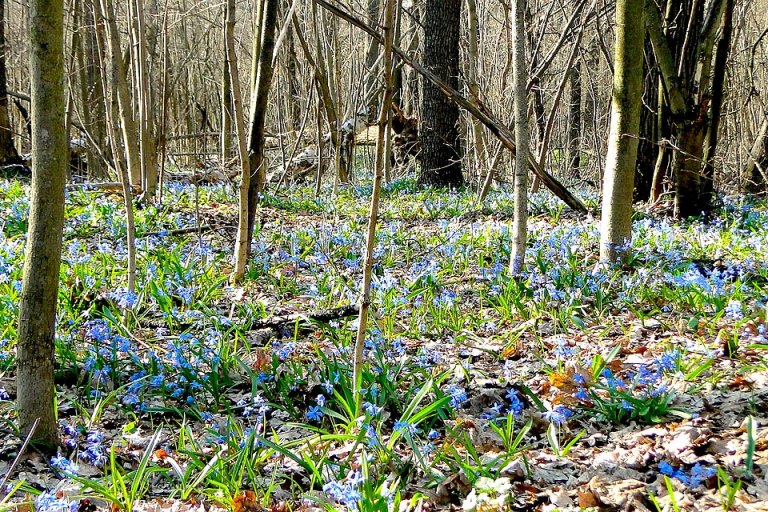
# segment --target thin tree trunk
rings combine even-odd
[[[302,109],[298,70],[298,59],[295,44],[293,22],[288,31],[286,36],[287,50],[286,54],[289,89],[289,103],[290,117],[292,130],[299,130],[302,124]]]
[[[142,173],[136,124],[134,114],[127,83],[127,74],[125,61],[121,49],[119,33],[111,0],[101,0],[101,14],[106,21],[106,25],[112,70],[111,75],[113,79],[112,86],[117,93],[120,113],[120,125],[122,132],[128,170],[132,187],[143,190]]]
[[[754,194],[764,194],[768,185],[768,153],[768,110],[764,114],[765,118],[757,135],[751,149],[748,162],[744,170],[742,175],[746,181],[744,189],[747,193]]]
[[[581,129],[582,122],[581,117],[581,103],[582,99],[581,90],[581,62],[577,61],[571,68],[569,74],[570,96],[568,115],[568,168],[574,175],[578,177],[580,173],[581,149],[581,142],[582,138]]]
[[[236,5],[236,0],[227,0],[225,23],[225,36],[229,81],[231,85],[233,116],[239,157],[242,170],[239,191],[239,204],[238,227],[235,246],[234,259],[233,284],[239,284],[244,278],[250,253],[252,233],[249,229],[249,197],[250,183],[252,177],[246,137],[246,131],[243,112],[241,91],[234,36]]]
[[[7,85],[6,78],[6,61],[5,57],[7,52],[5,37],[5,18],[4,14],[5,6],[5,0],[0,0],[0,166],[20,163],[21,161],[13,141],[13,131],[10,123],[10,119],[8,109]]]
[[[512,240],[510,270],[511,275],[518,275],[523,270],[526,249],[527,235],[527,184],[529,145],[529,139],[527,89],[528,78],[525,47],[526,47],[526,31],[525,26],[526,0],[515,0],[514,4],[513,27],[513,81],[515,125],[515,144],[517,148],[515,159],[514,190],[514,214],[512,230]]]
[[[63,0],[30,0],[30,67],[32,110],[32,176],[28,236],[26,245],[18,329],[17,360],[17,406],[20,432],[27,434],[34,422],[40,420],[32,439],[51,447],[57,443],[54,376],[53,370],[55,326],[61,255],[65,198],[67,138],[65,131]]]
[[[393,58],[394,10],[396,0],[385,0],[384,57],[384,74],[385,92],[380,111],[377,141],[375,172],[370,208],[366,244],[364,273],[361,288],[361,297],[359,322],[355,345],[353,379],[353,387],[357,413],[360,413],[362,402],[361,395],[361,380],[364,348],[367,331],[368,313],[371,302],[370,291],[376,241],[376,227],[378,216],[380,190],[384,175],[384,169],[390,160],[385,152],[387,141],[391,136],[393,82],[392,81]]]
[[[270,89],[274,70],[273,59],[277,22],[278,0],[264,0],[262,8],[263,15],[258,46],[259,52],[253,55],[253,59],[258,61],[256,77],[253,81],[257,87],[252,91],[248,143],[250,181],[248,191],[248,236],[252,237],[254,232],[257,208],[266,182],[266,163],[264,159],[265,127],[267,109]],[[250,239],[248,243],[250,253]]]
[[[632,204],[634,175],[637,155],[643,75],[643,47],[644,31],[643,24],[644,0],[618,0],[616,7],[616,37],[615,66],[608,153],[606,163],[601,226],[600,257],[602,261],[615,262],[627,256],[631,239]]]
[[[734,0],[725,0],[725,4],[720,25],[721,29],[721,34],[716,46],[714,66],[712,74],[712,86],[710,115],[704,147],[704,155],[705,165],[703,174],[704,184],[704,194],[712,195],[714,191],[714,157],[717,148],[719,127],[720,125],[725,82],[727,70],[727,60],[732,37]]]
[[[233,107],[231,78],[230,67],[230,39],[234,40],[234,13],[230,16],[230,2],[228,1],[224,6],[225,14],[224,41],[225,51],[225,59],[222,80],[222,97],[221,102],[222,118],[221,133],[220,138],[221,142],[220,155],[221,165],[225,165],[231,156],[232,140],[232,125]]]
[[[468,23],[469,61],[467,64],[467,70],[469,98],[473,103],[478,104],[480,91],[479,86],[480,65],[481,63],[479,51],[479,28],[477,8],[477,0],[467,0]],[[478,174],[479,182],[484,184],[487,173],[492,172],[487,165],[487,160],[486,147],[482,124],[477,119],[472,118],[471,123],[475,149],[475,161]]]
[[[372,92],[379,87],[377,81],[376,65],[378,61],[380,46],[377,40],[371,40],[366,55],[365,64],[367,72],[367,78],[365,94],[369,101],[368,106],[370,118],[369,119],[373,120],[374,113],[378,111],[379,99],[379,93]],[[374,26],[378,24],[381,2],[381,0],[368,0],[367,7],[367,14],[370,23]]]
[[[145,35],[145,22],[143,4],[143,0],[130,0],[128,9],[133,11],[133,17],[130,34],[132,41],[133,68],[134,72],[137,100],[137,117],[141,170],[144,194],[144,202],[151,202],[154,198],[157,185],[156,148],[151,111],[151,84],[149,80],[147,66],[147,55]]]

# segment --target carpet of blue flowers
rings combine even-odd
[[[125,212],[118,196],[84,189],[68,191],[56,348],[56,373],[62,446],[54,458],[31,451],[16,467],[11,464],[22,443],[14,429],[15,330],[28,207],[25,185],[15,181],[0,181],[0,431],[0,482],[0,510],[275,510],[765,510],[768,497],[768,308],[768,210],[764,203],[729,198],[713,216],[681,224],[647,211],[636,213],[631,261],[609,268],[597,262],[597,221],[573,215],[547,193],[533,196],[526,272],[513,278],[508,273],[512,193],[497,190],[480,206],[473,194],[424,191],[401,179],[384,190],[374,273],[373,312],[365,352],[363,413],[358,416],[352,394],[351,355],[357,319],[341,315],[327,323],[304,320],[311,313],[357,303],[370,186],[353,187],[315,197],[306,188],[265,195],[246,282],[238,289],[229,285],[235,222],[235,186],[169,185],[163,205],[137,208],[138,284],[136,293],[126,291]],[[264,321],[276,316],[296,319],[264,329]],[[580,192],[593,209],[597,203],[595,192]]]

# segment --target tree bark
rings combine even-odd
[[[755,195],[766,193],[768,185],[768,110],[764,114],[764,120],[752,146],[748,159],[748,162],[744,170],[743,176],[746,180],[744,189],[747,193]]]
[[[64,213],[64,194],[67,166],[66,157],[68,144],[65,129],[65,113],[63,47],[63,0],[30,0],[30,68],[32,107],[32,148],[33,156],[28,238],[26,245],[18,329],[17,361],[18,411],[20,432],[26,433],[38,418],[39,424],[33,435],[33,439],[48,446],[56,445],[57,429],[54,406],[55,387],[53,378],[54,344]]]
[[[111,0],[101,0],[101,15],[105,19],[110,56],[112,84],[118,98],[120,115],[120,126],[122,133],[126,160],[132,188],[143,190],[142,173],[136,124],[134,113],[127,82],[127,73],[126,64],[122,53],[119,34],[113,6]]]
[[[4,15],[5,5],[5,0],[0,0],[0,166],[20,163],[21,161],[13,141],[13,133],[9,118],[6,74],[6,62],[5,19]]]
[[[712,74],[712,93],[711,106],[706,138],[704,142],[704,158],[705,162],[703,174],[704,184],[703,193],[711,196],[714,192],[714,157],[717,147],[727,69],[727,60],[730,47],[733,25],[733,18],[734,0],[725,0],[725,4],[720,25],[721,33],[715,52],[714,66]]]
[[[421,117],[419,132],[422,138],[422,150],[421,169],[418,181],[421,185],[456,188],[463,186],[464,182],[461,160],[461,145],[458,128],[459,114],[459,107],[443,95],[435,85],[425,80],[423,86]],[[454,89],[458,89],[461,0],[426,0],[424,27],[424,66]]]
[[[225,17],[225,22],[223,35],[225,52],[224,66],[222,77],[222,95],[221,104],[222,120],[220,140],[221,140],[221,164],[224,166],[231,156],[232,145],[233,109],[232,88],[230,74],[230,39],[234,42],[234,24],[235,18],[234,13],[230,16],[230,3],[229,1],[224,5]]]
[[[717,35],[727,9],[727,0],[713,0],[709,2],[670,2],[669,6],[679,10],[678,15],[688,19],[683,33],[679,27],[671,42],[665,33],[659,9],[652,0],[646,0],[646,18],[645,25],[651,41],[657,65],[665,87],[665,99],[669,108],[673,141],[672,166],[676,192],[675,201],[675,217],[682,218],[699,215],[710,210],[713,204],[713,185],[707,173],[707,164],[714,156],[714,145],[708,154],[705,146],[708,131],[714,137],[717,133],[709,131],[712,120],[718,119],[722,101],[722,93],[717,94],[718,78],[712,71],[712,57]],[[728,44],[721,44],[720,62],[724,63],[728,50]],[[727,35],[724,30],[719,37],[722,41]],[[677,27],[684,24],[677,22]]]
[[[378,220],[379,200],[382,183],[385,173],[385,166],[389,165],[390,160],[386,151],[389,139],[391,139],[393,83],[393,51],[392,53],[395,19],[394,12],[396,0],[385,0],[384,57],[384,78],[385,90],[379,116],[374,180],[368,221],[363,279],[361,284],[360,313],[354,353],[353,388],[357,413],[359,416],[362,404],[361,389],[362,368],[365,342],[367,335],[368,313],[371,303],[371,283],[375,261],[374,256],[376,245],[376,227]]]
[[[513,29],[513,81],[515,125],[515,142],[517,149],[515,160],[514,189],[514,216],[512,230],[512,242],[510,266],[511,275],[518,275],[523,269],[526,248],[527,234],[527,179],[528,169],[529,139],[527,88],[526,37],[525,23],[526,5],[526,0],[515,0],[514,4]]]
[[[478,105],[480,93],[479,78],[480,73],[479,28],[477,0],[467,0],[468,24],[468,44],[469,52],[467,68],[469,100]],[[478,171],[478,180],[481,184],[486,181],[486,173],[494,171],[488,169],[485,139],[482,125],[477,119],[471,118],[472,135],[475,149],[475,165]]]
[[[257,207],[266,182],[266,164],[264,160],[265,128],[267,107],[274,69],[273,60],[277,22],[278,0],[264,0],[262,8],[262,21],[258,46],[259,52],[253,54],[253,59],[258,61],[255,78],[252,82],[256,85],[252,92],[248,144],[250,175],[250,181],[248,191],[248,216],[249,256],[250,254],[250,239],[254,232]]]
[[[579,175],[581,157],[581,126],[582,122],[581,117],[581,62],[577,60],[573,65],[569,73],[570,95],[568,118],[568,150],[569,170],[577,176]]]
[[[633,186],[638,144],[643,74],[643,45],[644,31],[643,22],[644,0],[618,0],[616,6],[616,34],[615,67],[608,152],[606,163],[601,226],[600,257],[603,261],[615,262],[628,255],[631,230]]]
[[[247,147],[244,118],[242,111],[242,99],[234,36],[236,5],[235,0],[227,0],[226,9],[226,34],[225,38],[227,58],[228,72],[230,79],[234,120],[238,151],[242,170],[239,192],[239,203],[238,226],[234,254],[233,284],[239,284],[244,277],[250,253],[251,239],[253,235],[249,228],[249,194],[251,178],[250,160]]]

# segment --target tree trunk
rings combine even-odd
[[[147,65],[147,52],[146,33],[143,0],[130,0],[129,5],[129,12],[133,11],[133,19],[130,24],[131,28],[130,34],[132,45],[132,65],[134,73],[136,94],[140,160],[143,190],[144,192],[143,199],[145,203],[152,201],[156,192],[158,176],[157,165],[156,143],[154,129],[154,121],[152,113],[151,90],[152,84],[149,79]]]
[[[251,177],[250,164],[247,146],[239,76],[234,35],[236,8],[236,0],[227,0],[225,23],[225,36],[228,70],[231,87],[234,124],[238,150],[242,171],[239,192],[239,205],[238,226],[234,254],[234,269],[232,278],[233,284],[239,284],[243,279],[245,274],[250,251],[252,231],[248,231],[249,225],[249,193]]]
[[[302,124],[302,109],[310,107],[302,105],[302,100],[300,92],[300,88],[298,70],[298,61],[293,32],[295,29],[292,25],[288,30],[286,38],[287,47],[286,52],[289,89],[289,105],[291,125],[291,129],[295,131],[299,131]]]
[[[57,440],[54,376],[53,372],[55,327],[64,216],[64,194],[67,166],[66,157],[68,144],[65,129],[65,98],[63,52],[63,0],[30,0],[30,68],[32,107],[32,176],[28,236],[26,246],[18,329],[17,362],[18,410],[19,426],[22,433],[27,433],[34,422],[40,420],[33,439],[49,446],[55,445]]]
[[[525,48],[526,44],[525,16],[526,12],[526,0],[515,0],[513,22],[513,78],[516,152],[515,159],[514,190],[514,216],[512,230],[512,241],[510,271],[512,275],[517,275],[523,270],[526,247],[527,231],[527,181],[529,148],[528,105],[526,92],[528,77]]]
[[[733,25],[733,19],[734,0],[725,0],[725,4],[720,25],[721,29],[721,34],[716,47],[714,65],[712,76],[711,106],[706,138],[704,144],[704,155],[705,165],[703,174],[704,184],[703,193],[712,196],[714,192],[714,157],[717,148],[727,67],[727,61],[731,40]]]
[[[232,143],[233,111],[232,89],[230,71],[230,40],[234,41],[234,24],[235,18],[234,13],[230,14],[230,2],[226,2],[224,9],[225,13],[224,40],[225,55],[222,79],[222,96],[221,101],[222,121],[220,139],[221,143],[221,165],[225,165],[231,156]]]
[[[88,175],[93,178],[103,178],[107,176],[104,164],[108,159],[109,151],[106,147],[106,107],[101,77],[104,71],[99,66],[100,57],[96,37],[94,10],[90,0],[86,0],[83,4],[81,16],[82,24],[79,28],[83,33],[78,50],[78,60],[81,102],[82,108],[81,122],[89,135],[89,142],[96,147],[88,151]]]
[[[143,189],[142,175],[136,124],[131,100],[127,82],[127,71],[125,61],[121,49],[120,39],[113,6],[110,0],[101,0],[101,15],[105,19],[110,53],[112,87],[116,91],[119,104],[120,118],[120,125],[123,137],[126,161],[132,187]]]
[[[747,180],[743,188],[747,193],[755,195],[764,194],[768,191],[768,110],[764,114],[765,117],[751,150],[748,158],[748,162],[743,173],[743,177]]]
[[[643,87],[643,104],[641,111],[638,151],[634,184],[634,201],[646,201],[652,196],[654,173],[660,147],[659,142],[659,123],[660,115],[659,95],[657,94],[658,76],[653,58],[653,53],[650,42],[645,40],[645,54],[643,74],[644,78]]]
[[[723,94],[717,92],[719,78],[712,70],[713,51],[719,31],[721,41],[730,37],[726,32],[719,30],[726,14],[729,0],[713,0],[709,2],[689,1],[669,2],[667,19],[676,19],[674,33],[667,35],[658,8],[653,0],[646,0],[646,27],[652,44],[657,66],[665,86],[665,99],[669,108],[674,149],[672,153],[672,170],[676,187],[675,214],[678,218],[694,216],[711,210],[713,203],[713,186],[705,164],[714,157],[714,145],[707,155],[705,145],[711,122],[719,117]],[[721,52],[718,60],[724,64],[728,49],[727,41],[717,45]]]
[[[469,100],[478,105],[480,92],[479,81],[479,76],[481,72],[479,68],[481,62],[479,48],[479,24],[476,0],[467,0],[468,22],[468,43],[469,52],[467,68]],[[489,170],[486,162],[487,160],[484,135],[482,124],[476,119],[471,119],[472,134],[475,150],[475,166],[478,172],[478,182],[482,184],[486,181],[486,174]]]
[[[631,231],[633,184],[637,153],[643,77],[643,47],[644,31],[643,22],[644,0],[616,0],[616,37],[615,66],[608,152],[606,162],[601,227],[600,260],[612,262],[620,260],[628,254]]]
[[[6,62],[5,57],[6,53],[5,30],[5,19],[4,15],[5,5],[5,0],[0,0],[0,166],[20,163],[21,161],[14,144],[13,135],[8,109],[8,104],[6,76]]]
[[[422,150],[421,169],[418,181],[421,185],[456,188],[464,185],[461,160],[461,144],[458,131],[459,107],[443,95],[435,85],[424,79],[420,131],[422,139]],[[447,83],[454,89],[458,89],[459,59],[459,47],[461,0],[427,0],[424,19],[424,66]]]
[[[265,127],[267,107],[274,69],[273,58],[277,22],[278,0],[265,0],[262,9],[262,21],[258,46],[259,52],[253,55],[253,59],[259,61],[255,67],[256,75],[253,81],[255,87],[252,92],[248,144],[250,175],[250,180],[248,192],[248,233],[249,239],[253,236],[257,207],[266,182],[266,163],[264,159]],[[250,242],[248,251],[250,256]]]
[[[369,119],[374,119],[378,111],[379,99],[379,88],[376,68],[379,57],[380,46],[377,40],[371,40],[366,55],[365,64],[367,75],[366,88],[364,92],[368,98]],[[375,26],[378,26],[381,0],[368,0],[367,9],[367,15],[369,19],[369,23]]]
[[[374,180],[368,220],[363,280],[361,286],[360,315],[354,352],[353,373],[353,388],[356,412],[360,414],[362,404],[361,389],[361,380],[365,341],[367,337],[368,312],[371,302],[371,283],[375,261],[374,255],[376,246],[376,227],[378,220],[379,200],[381,187],[385,172],[385,167],[389,165],[390,160],[386,152],[389,139],[391,141],[393,81],[393,60],[394,10],[396,0],[385,0],[384,57],[384,78],[385,90],[379,116]]]
[[[577,177],[579,177],[580,166],[581,136],[581,62],[577,60],[572,66],[569,74],[570,92],[570,98],[568,116],[568,152],[569,170]]]

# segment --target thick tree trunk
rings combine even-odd
[[[20,158],[14,145],[12,128],[10,124],[10,119],[8,109],[8,104],[6,76],[6,64],[5,57],[6,53],[5,30],[4,31],[5,23],[4,13],[5,7],[5,0],[0,0],[0,166],[20,163]]]
[[[257,207],[266,182],[266,163],[264,159],[265,129],[266,115],[270,89],[274,71],[273,60],[277,22],[278,0],[264,0],[260,33],[259,52],[254,54],[253,59],[258,61],[252,94],[251,101],[251,111],[249,123],[248,151],[249,155],[250,179],[248,191],[248,237],[253,236]]]
[[[28,238],[26,246],[18,329],[17,362],[18,412],[20,431],[26,433],[34,422],[40,420],[32,439],[51,446],[56,444],[57,438],[54,404],[55,391],[53,373],[55,327],[64,216],[64,194],[67,166],[66,157],[68,144],[65,129],[65,98],[63,54],[63,0],[31,0],[30,5],[30,71],[32,106],[32,148],[33,156]]]
[[[719,117],[723,94],[717,92],[719,76],[712,72],[713,49],[720,33],[719,50],[721,54],[718,59],[723,65],[727,56],[729,34],[719,30],[725,18],[730,0],[713,0],[707,3],[687,0],[668,3],[667,20],[676,19],[674,32],[663,24],[658,6],[651,0],[646,0],[646,27],[652,44],[656,63],[665,87],[665,100],[669,108],[671,131],[674,146],[671,165],[676,189],[675,214],[678,218],[699,215],[712,209],[713,201],[713,182],[707,172],[707,161],[711,161],[714,156],[714,144],[708,153],[706,147],[707,133],[716,138],[716,133],[710,130],[710,124]]]
[[[678,125],[679,130],[677,138],[678,149],[674,155],[672,164],[676,187],[675,214],[676,218],[686,218],[699,215],[711,209],[711,195],[704,194],[705,180],[702,173],[703,147],[706,134],[706,125],[704,119],[700,119]]]
[[[616,7],[616,37],[615,66],[608,153],[606,163],[601,225],[600,258],[604,261],[614,262],[626,256],[631,236],[633,185],[637,154],[643,75],[643,45],[644,31],[643,22],[644,0],[618,0]]]
[[[422,149],[421,170],[418,181],[421,185],[456,188],[464,185],[461,160],[461,145],[458,128],[459,108],[454,102],[444,96],[438,88],[429,81],[424,80],[420,132],[422,139]],[[454,89],[458,89],[459,60],[459,48],[461,0],[427,0],[424,19],[424,62],[425,66]]]
[[[517,149],[515,157],[514,192],[514,216],[512,230],[512,242],[510,266],[511,275],[518,275],[523,269],[526,249],[528,216],[527,209],[527,184],[529,145],[528,106],[526,89],[528,80],[526,57],[526,32],[525,28],[526,0],[515,0],[513,22],[513,81],[515,125],[515,142]]]

